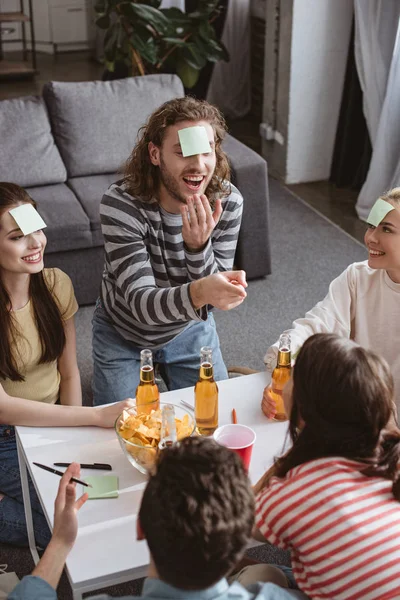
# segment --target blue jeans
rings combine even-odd
[[[2,543],[25,547],[29,544],[28,540],[22,491],[14,427],[0,424],[0,491],[5,497],[0,500],[0,539]],[[43,548],[47,546],[51,536],[50,530],[43,513],[31,479],[29,477],[29,486],[36,544]]]
[[[299,589],[296,581],[294,577],[292,568],[284,565],[278,565],[274,564],[273,566],[281,570],[284,574],[287,580],[289,589]]]
[[[98,300],[92,321],[93,329],[93,359],[94,363],[93,386],[94,405],[101,405],[122,400],[128,397],[135,397],[136,389],[140,379],[140,352],[142,348],[135,346],[132,342],[125,340],[115,328]],[[218,336],[213,315],[209,313],[208,320],[199,322],[191,321],[184,331],[162,347],[153,352],[153,362],[159,364],[161,373],[169,390],[179,389],[195,385],[198,379],[200,362],[200,347],[209,346],[213,351],[214,376],[217,381],[227,379],[228,375],[220,349]]]

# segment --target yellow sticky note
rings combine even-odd
[[[198,154],[209,153],[212,151],[209,141],[207,132],[204,126],[193,126],[191,127],[185,128],[178,131],[178,134],[183,156],[186,157]]]
[[[380,223],[390,211],[394,210],[394,206],[393,206],[388,202],[380,198],[375,202],[372,208],[367,219],[367,223],[371,224],[377,227]]]
[[[88,494],[90,499],[98,499],[117,498],[119,494],[118,493],[118,477],[113,475],[107,475],[103,476],[89,476],[85,477],[85,482],[93,486],[90,488],[85,488],[85,490]]]
[[[42,229],[46,227],[46,223],[44,222],[42,218],[36,210],[33,205],[27,203],[18,206],[10,210],[9,212],[16,222],[18,226],[24,235],[29,235],[29,234]]]

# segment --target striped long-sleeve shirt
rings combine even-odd
[[[189,290],[190,282],[220,271],[232,269],[242,213],[242,197],[235,187],[231,185],[231,194],[222,201],[222,215],[204,249],[193,254],[184,245],[182,234],[182,218],[180,214],[166,213],[157,201],[145,202],[133,197],[126,192],[124,184],[119,182],[110,186],[103,198],[100,207],[101,226],[105,244],[105,262],[101,290],[102,303],[113,324],[123,337],[141,347],[160,348],[183,331],[190,321],[207,319],[207,306],[197,311],[193,305]]]
[[[368,477],[361,472],[363,465],[345,458],[334,457],[314,460],[293,468],[281,479],[273,477],[268,486],[258,496],[256,502],[256,525],[269,542],[290,550],[294,575],[300,589],[314,600],[385,600],[400,597],[400,503],[393,497],[391,481],[382,477]]]

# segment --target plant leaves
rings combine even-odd
[[[108,14],[103,14],[97,18],[95,22],[95,23],[99,28],[104,29],[108,29],[110,25],[110,18]]]
[[[215,40],[216,37],[214,28],[213,27],[208,21],[203,21],[203,22],[199,24],[198,31],[199,36],[206,41],[208,41],[211,39]]]
[[[181,55],[185,62],[190,65],[193,69],[197,70],[201,70],[206,64],[207,60],[201,52],[198,47],[192,44],[188,44],[182,51]]]
[[[217,62],[223,58],[223,50],[217,44],[215,45],[210,43],[210,40],[206,42],[200,36],[196,35],[190,38],[191,43],[196,46],[199,52],[207,61],[213,62]]]
[[[154,8],[159,9],[159,8],[161,4],[162,0],[147,0],[146,3]]]
[[[115,69],[115,65],[114,61],[107,61],[106,59],[105,63],[105,67],[109,72],[113,73]]]
[[[168,20],[177,24],[178,25],[183,26],[190,23],[190,21],[185,13],[184,13],[179,9],[175,7],[164,9],[160,9],[160,12],[165,15]]]
[[[174,35],[174,30],[170,21],[161,11],[151,6],[131,2],[129,3],[121,3],[119,6],[119,10],[124,16],[128,18],[133,27],[135,25],[138,19],[139,19],[146,23],[151,25],[159,34],[170,35]]]
[[[108,1],[106,0],[97,0],[97,1],[94,5],[94,9],[96,13],[106,13],[108,10]]]
[[[229,62],[230,60],[230,55],[225,45],[221,42],[219,42],[219,44],[221,48],[223,53],[222,58],[223,61]]]
[[[177,60],[176,70],[177,74],[181,79],[185,87],[191,89],[197,82],[199,77],[200,71],[194,68],[190,65],[182,58]]]
[[[114,23],[107,31],[104,38],[104,54],[106,61],[115,61],[117,48],[117,44],[119,33],[119,23]]]
[[[145,41],[137,32],[133,32],[130,37],[130,41],[133,47],[134,47],[144,60],[154,65],[158,62],[158,49],[153,38],[149,37]]]
[[[164,42],[175,45],[180,46],[185,46],[187,45],[187,41],[183,40],[185,39],[180,38],[164,37],[163,40]]]

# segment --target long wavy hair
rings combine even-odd
[[[400,430],[389,422],[393,412],[394,384],[392,375],[386,361],[373,352],[359,346],[351,340],[332,334],[315,334],[306,341],[299,353],[293,372],[292,406],[289,424],[289,433],[293,445],[287,453],[278,459],[262,480],[260,488],[264,487],[272,476],[283,478],[289,470],[304,463],[324,457],[339,456],[364,463],[360,471],[371,477],[382,477],[393,481],[393,495],[400,501],[400,483],[398,466],[400,455]],[[304,425],[299,429],[301,421]]]
[[[137,142],[125,166],[124,173],[124,182],[130,195],[139,197],[145,201],[149,201],[158,193],[160,182],[159,167],[152,164],[150,160],[148,147],[149,141],[161,148],[167,127],[182,121],[208,121],[214,129],[215,143],[216,165],[214,173],[205,193],[211,202],[220,197],[229,196],[230,190],[230,167],[226,155],[222,149],[221,144],[225,136],[227,129],[225,121],[219,110],[214,106],[205,101],[198,100],[192,97],[188,97],[174,99],[165,103],[152,114],[146,124],[139,129]]]
[[[29,295],[40,340],[42,352],[39,363],[52,362],[60,357],[65,346],[66,341],[63,322],[59,306],[53,296],[52,291],[44,278],[43,271],[30,275],[29,290]],[[11,305],[10,297],[1,277],[1,268],[0,271],[0,378],[16,381],[24,381],[24,376],[18,369],[17,357],[15,353],[17,347],[16,343],[19,337],[24,336],[24,332],[20,331],[10,309]],[[18,205],[25,203],[32,204],[36,209],[36,203],[23,188],[15,184],[6,182],[0,182],[0,217],[5,212]]]

